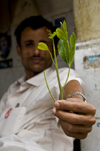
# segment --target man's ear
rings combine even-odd
[[[17,53],[20,57],[21,55],[21,49],[19,45],[17,45],[16,49],[17,51]]]

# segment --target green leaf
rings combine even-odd
[[[38,49],[42,50],[49,51],[48,47],[45,43],[41,42],[39,43],[38,44]]]
[[[49,38],[52,39],[56,36],[56,32],[52,33],[54,34],[50,34]]]
[[[64,33],[66,41],[67,39],[68,41],[68,37],[67,26],[65,20],[64,20],[62,24],[61,22],[61,28]]]
[[[66,40],[65,35],[63,31],[61,29],[57,28],[56,31],[57,36],[59,39]]]
[[[64,32],[66,40],[68,41],[68,32],[66,30],[65,33]]]
[[[70,42],[71,48],[75,47],[76,39],[76,37],[74,33],[72,33],[72,35],[70,37]]]
[[[75,48],[73,48],[75,47],[71,48],[69,56],[69,64],[71,67],[71,65],[74,60]]]
[[[71,46],[69,58],[69,64],[71,65],[74,59],[75,49],[76,37],[74,33],[72,33],[72,35],[70,37],[70,44]]]
[[[64,40],[60,40],[58,44],[58,50],[59,54],[64,61],[69,65],[69,47],[68,42]]]
[[[64,20],[62,24],[61,22],[61,28],[63,32],[66,32],[67,30],[67,26],[65,20]]]

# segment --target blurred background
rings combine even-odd
[[[0,0],[0,99],[6,91],[11,83],[12,83],[25,74],[19,57],[17,56],[16,49],[16,40],[14,34],[14,32],[18,24],[24,19],[33,15],[41,15],[59,27],[60,27],[60,21],[66,20],[68,30],[69,38],[73,31],[75,32],[77,40],[75,57],[72,66],[79,74],[85,83],[84,92],[87,98],[89,103],[91,103],[95,106],[97,110],[96,117],[97,121],[93,128],[93,131],[88,135],[87,139],[81,141],[81,151],[100,151],[100,147],[99,143],[100,137],[100,95],[100,57],[100,6],[100,0],[62,0],[24,0]],[[58,55],[58,62],[59,68],[67,66]],[[6,51],[8,53],[2,53]]]

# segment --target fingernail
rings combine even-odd
[[[52,111],[55,116],[56,111],[56,107],[55,109],[54,107]]]
[[[56,102],[55,105],[57,108],[60,108],[60,103]]]

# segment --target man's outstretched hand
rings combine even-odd
[[[52,111],[54,115],[58,117],[59,118],[59,122],[62,128],[66,135],[79,139],[83,139],[87,137],[88,133],[91,132],[92,128],[92,127],[95,123],[96,121],[94,116],[96,112],[96,110],[94,106],[88,103],[86,103],[78,98],[69,98],[66,100],[59,100],[55,102],[54,106],[55,106]]]

